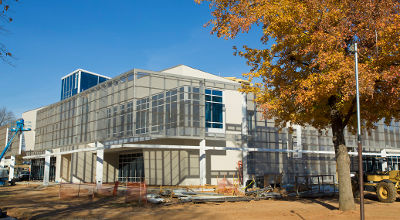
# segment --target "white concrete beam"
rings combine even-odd
[[[76,153],[81,152],[94,152],[100,148],[99,148],[93,147],[95,148],[83,148],[74,150],[59,152],[50,153],[50,156],[54,156],[68,154]],[[34,159],[43,158],[47,155],[43,154],[41,155],[36,155],[28,156],[24,156],[23,159]],[[101,148],[102,149],[104,149],[105,148]]]
[[[180,145],[162,145],[144,144],[122,144],[122,147],[125,148],[136,148],[153,149],[199,149],[199,146]],[[113,146],[115,145],[111,145],[111,147]]]
[[[61,152],[56,152],[49,154],[52,156],[68,154],[80,152],[94,152],[101,149],[111,149],[126,148],[149,149],[173,149],[180,150],[178,149],[184,150],[193,149],[198,150],[200,146],[180,145],[162,145],[140,144],[123,144],[121,145],[111,145],[100,147],[95,147],[85,148],[67,151]],[[246,147],[240,147],[242,148],[234,147],[219,147],[205,146],[206,150],[234,150],[238,151],[259,152],[270,152],[274,153],[278,152],[283,153],[295,153],[318,154],[329,154],[333,155],[336,153],[333,151],[326,151],[304,150],[299,150],[279,149],[257,148],[247,148],[247,144],[245,144]],[[43,154],[44,155],[40,155],[26,156],[22,159],[32,159],[43,158],[47,155]],[[382,156],[380,152],[363,152],[363,155]],[[400,156],[400,153],[394,154],[390,154],[386,153],[386,156]],[[349,152],[349,154],[354,156],[359,154],[356,152]],[[391,151],[392,153],[392,149],[388,149]],[[397,152],[394,149],[393,152]]]

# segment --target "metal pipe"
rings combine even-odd
[[[359,91],[358,72],[358,57],[357,44],[356,42],[354,47],[355,53],[355,67],[356,87],[356,91],[357,111],[357,133],[358,149],[358,153],[359,179],[360,202],[360,219],[363,220],[365,219],[364,210],[364,201],[363,172],[362,154],[361,133],[360,111]]]

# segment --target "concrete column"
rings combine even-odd
[[[19,144],[19,148],[18,155],[21,155],[23,148],[22,150],[23,146],[23,133],[22,131],[20,135],[19,138],[20,136]]]
[[[248,179],[249,179],[248,170],[248,149],[247,151],[248,145],[248,131],[247,112],[247,95],[245,92],[242,96],[242,155],[243,175],[243,182],[244,186],[245,186]]]
[[[45,163],[44,172],[43,181],[43,185],[47,186],[49,183],[50,166],[50,152],[51,151],[47,150],[45,152],[46,157],[45,155]]]
[[[9,181],[11,181],[14,177],[15,160],[15,156],[11,156],[9,168]]]
[[[388,171],[388,164],[386,159],[382,164],[382,171]],[[384,150],[381,150],[381,155],[383,158],[387,159],[387,156],[386,149],[382,149]]]
[[[97,150],[96,169],[96,183],[97,187],[101,187],[102,186],[103,178],[103,171],[104,153],[104,149],[99,149],[101,150]],[[96,148],[105,146],[99,142],[96,142]]]
[[[206,183],[206,148],[205,139],[204,139],[200,141],[199,153],[200,173],[200,185],[205,185]]]
[[[6,134],[5,145],[3,146],[7,146],[8,142],[8,140],[9,128],[6,129]],[[3,167],[4,167],[5,163],[5,156],[1,159],[0,164],[0,166]]]
[[[61,182],[61,169],[62,159],[62,155],[58,154],[57,156],[56,154],[56,162],[55,167],[56,165],[55,176],[55,182]],[[55,153],[59,153],[60,151],[60,149],[54,149],[53,152]]]
[[[302,149],[302,127],[299,125],[297,125],[296,130],[297,141],[296,150],[297,150],[301,151]],[[301,152],[297,152],[297,157],[294,158],[302,158],[302,154]]]
[[[6,133],[5,146],[6,146],[8,142],[9,132],[9,128],[6,129]]]

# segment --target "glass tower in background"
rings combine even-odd
[[[105,76],[104,76],[84,70],[80,69],[78,69],[67,75],[61,78],[62,82],[61,91],[61,100],[63,100],[81,92],[105,81],[112,78]]]

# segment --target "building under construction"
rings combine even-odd
[[[7,153],[8,158],[18,154],[21,147],[25,153],[23,159],[31,161],[32,172],[46,184],[50,181],[63,182],[90,182],[100,184],[104,182],[127,181],[134,182],[145,181],[150,185],[195,185],[216,184],[218,178],[226,177],[243,178],[243,182],[254,177],[279,174],[283,176],[283,183],[293,183],[296,176],[307,175],[336,175],[336,169],[331,131],[319,132],[311,127],[294,126],[291,132],[286,128],[279,129],[272,120],[265,120],[254,101],[253,95],[239,93],[240,81],[230,78],[224,78],[183,65],[179,65],[162,71],[151,71],[134,69],[113,78],[98,83],[71,96],[63,96],[63,100],[45,107],[26,112],[22,117],[27,121],[31,121],[32,130],[16,141],[12,150]],[[400,139],[398,122],[388,126],[378,123],[375,130],[364,132],[363,141],[365,155],[390,157],[390,167],[399,168]],[[346,144],[351,150],[350,154],[356,154],[356,136],[346,131]],[[7,128],[3,126],[0,130],[0,144],[7,140]]]

